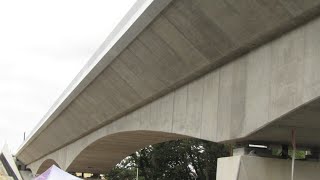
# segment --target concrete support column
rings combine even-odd
[[[228,157],[218,159],[217,180],[280,180],[290,180],[291,176],[291,160],[278,159],[272,158],[266,158],[254,156],[244,155]],[[294,174],[295,180],[318,180],[320,176],[320,162],[306,161],[301,161],[297,160],[295,163],[295,170]]]

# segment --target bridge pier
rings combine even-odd
[[[217,176],[217,180],[273,180],[287,180],[291,179],[291,159],[285,159],[266,157],[261,157],[249,155],[237,155],[230,157],[220,158],[218,159]],[[294,180],[318,180],[320,176],[320,161],[295,160]]]

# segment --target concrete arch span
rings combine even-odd
[[[52,159],[48,159],[44,161],[38,166],[40,167],[30,167],[31,171],[35,174],[41,174],[53,165],[58,166],[56,167],[60,167],[58,163],[54,160]]]
[[[29,166],[40,167],[32,164],[40,164],[47,159],[53,159],[66,170],[82,151],[101,138],[111,135],[125,132],[144,131],[179,134],[179,135],[203,139],[215,142],[249,140],[267,140],[290,144],[291,136],[287,135],[292,126],[299,127],[304,131],[298,132],[297,141],[298,146],[305,143],[309,145],[320,146],[316,138],[305,139],[306,135],[314,137],[319,134],[311,134],[313,128],[318,126],[317,118],[319,107],[316,102],[313,106],[310,102],[320,97],[320,63],[318,59],[319,45],[320,20],[317,19],[295,30],[274,41],[269,43],[222,67],[213,71],[202,77],[114,121],[71,143],[42,156],[38,160],[28,162]],[[303,105],[310,105],[308,109],[303,109]],[[32,154],[29,150],[24,156]],[[257,135],[258,131],[263,133]]]
[[[161,109],[162,108],[152,102],[151,104],[117,120],[108,125],[103,127],[92,133],[72,143],[67,146],[52,153],[28,165],[32,172],[37,172],[43,163],[48,159],[53,159],[60,165],[61,169],[71,172],[90,172],[99,173],[106,172],[107,169],[110,168],[127,156],[144,147],[149,145],[172,140],[193,137],[192,131],[181,133],[173,133],[172,122],[170,121],[149,124],[148,121],[144,121],[145,118],[152,119],[153,114],[150,108],[151,106],[155,106]],[[162,107],[168,107],[164,103],[168,97],[164,97],[162,103]],[[158,116],[164,118],[169,114],[165,114]]]
[[[155,144],[167,141],[179,139],[186,138],[186,136],[170,133],[159,132],[153,131],[128,131],[130,132],[125,132],[113,134],[100,139],[96,141],[84,149],[79,154],[69,166],[67,169],[68,172],[76,172],[74,171],[97,173],[104,173],[109,170],[123,159],[129,155],[149,145]]]
[[[123,149],[133,149],[123,154],[119,154],[118,162],[124,157],[137,150],[148,145],[179,138],[190,137],[203,139],[216,142],[215,120],[216,112],[211,109],[217,102],[215,97],[209,94],[215,93],[218,87],[214,85],[218,83],[219,73],[213,73],[208,75],[203,79],[198,80],[180,89],[160,98],[153,102],[115,121],[109,124],[104,126],[74,142],[39,159],[28,166],[32,169],[40,166],[35,164],[40,164],[49,158],[54,159],[60,166],[64,170],[76,171],[76,166],[71,166],[82,151],[85,153],[87,148],[95,147],[95,142],[103,144],[105,139],[111,145],[124,143]],[[136,141],[137,144],[130,145],[130,141]],[[127,141],[123,141],[122,136],[127,137]],[[208,94],[210,98],[202,98]],[[96,172],[91,167],[90,172]],[[104,148],[108,148],[108,146],[100,146]],[[78,160],[81,161],[81,156]],[[32,170],[37,172],[37,169]]]

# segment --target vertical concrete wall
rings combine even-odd
[[[291,179],[291,161],[289,160],[278,159],[257,157],[255,156],[232,156],[234,157],[220,158],[218,162],[217,180],[287,180]],[[320,163],[318,162],[300,161],[296,161],[295,163],[294,180],[318,180],[320,176]]]
[[[279,118],[304,104],[309,102],[319,97],[320,93],[320,52],[320,19],[316,19],[306,25],[284,35],[280,38],[273,41],[255,50],[233,62],[219,69],[220,73],[218,116],[217,141],[224,141],[244,137],[262,128],[271,122]]]

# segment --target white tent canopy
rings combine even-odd
[[[53,165],[43,173],[34,179],[37,180],[81,180],[81,179],[66,172],[57,167],[58,166]]]

